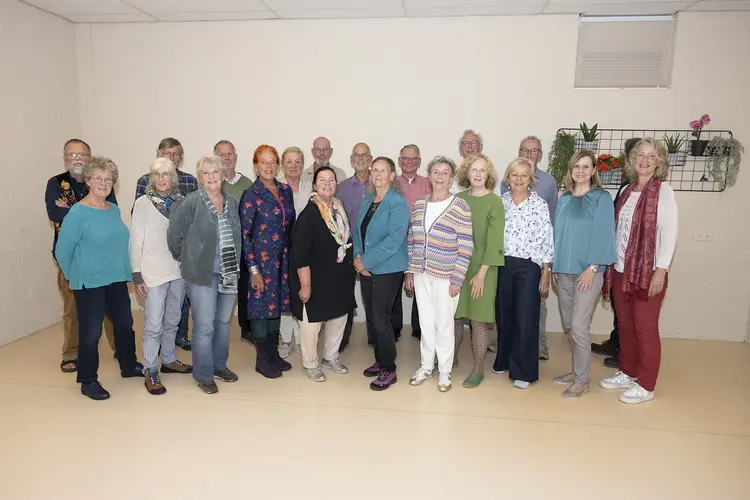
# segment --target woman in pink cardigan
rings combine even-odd
[[[443,393],[451,389],[451,372],[454,354],[454,316],[473,250],[471,211],[467,202],[451,194],[449,190],[456,171],[456,165],[449,157],[437,156],[427,165],[428,175],[433,191],[427,198],[416,201],[413,208],[407,242],[409,265],[405,279],[406,288],[414,291],[420,313],[421,338],[420,342],[421,366],[410,380],[411,385],[419,385],[433,376],[434,358],[437,353],[439,373],[438,389]]]

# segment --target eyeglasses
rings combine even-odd
[[[400,161],[406,163],[413,162],[415,163],[420,161],[422,159],[419,157],[410,157],[402,156],[398,158],[399,160]]]
[[[522,154],[526,155],[528,154],[535,155],[541,152],[541,149],[535,148],[527,149],[529,148],[520,148],[519,151]]]
[[[473,141],[464,141],[460,144],[464,147],[476,146],[479,145],[479,141],[475,140],[471,140]]]
[[[91,181],[97,184],[113,184],[113,181],[114,182],[112,177],[107,177],[95,176],[91,178]]]
[[[366,158],[371,156],[371,154],[369,153],[353,153],[350,155],[354,158]]]
[[[68,153],[64,154],[65,159],[85,158],[89,158],[92,156],[88,153]]]
[[[327,147],[325,148],[313,148],[312,150],[314,154],[328,153],[332,151],[332,149]]]

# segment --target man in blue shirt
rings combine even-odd
[[[530,189],[536,193],[547,202],[553,227],[559,192],[557,182],[553,176],[538,168],[538,164],[543,155],[541,140],[535,136],[527,136],[521,142],[519,147],[518,156],[530,159],[535,164],[535,183]],[[550,359],[546,339],[546,320],[547,316],[546,295],[541,299],[539,328],[539,359],[546,360]],[[495,189],[499,196],[510,189],[501,181]],[[493,341],[490,350],[495,353],[497,349],[497,341]]]
[[[85,141],[74,138],[67,141],[64,146],[64,158],[65,171],[49,179],[45,192],[45,202],[49,220],[54,224],[54,235],[52,251],[53,257],[60,229],[64,219],[73,205],[83,199],[88,193],[88,187],[84,180],[84,168],[88,163],[91,156],[91,149]],[[61,368],[62,372],[75,372],[77,368],[78,340],[78,319],[75,298],[67,280],[58,266],[58,273],[57,284],[63,299],[63,328],[64,338]],[[110,317],[105,317],[104,330],[111,348],[115,352],[113,325]],[[107,199],[110,203],[118,204],[113,189]]]

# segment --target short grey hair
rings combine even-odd
[[[222,182],[224,179],[223,164],[219,156],[213,155],[207,155],[201,157],[198,161],[196,167],[196,174],[197,180],[199,185],[203,186],[202,177],[203,171],[206,164],[216,166],[221,174]]]
[[[402,153],[405,149],[409,149],[417,153],[418,156],[422,156],[418,146],[414,144],[407,144],[401,148],[400,153]]]
[[[450,157],[438,155],[433,158],[429,163],[427,167],[427,171],[429,176],[431,173],[432,167],[437,164],[442,164],[440,163],[446,164],[451,167],[451,172],[452,177],[455,176],[457,168],[456,164]]]
[[[519,149],[520,149],[523,143],[529,140],[532,140],[537,142],[539,146],[539,149],[543,151],[542,141],[537,136],[533,135],[530,135],[525,137],[520,141],[519,145]]]
[[[170,159],[161,157],[156,159],[152,164],[149,171],[149,178],[148,187],[155,190],[155,173],[164,168],[169,170],[172,183],[172,190],[177,189],[179,182],[178,176],[176,171],[176,167]]]
[[[461,147],[463,140],[464,136],[468,134],[473,134],[477,136],[480,144],[481,145],[483,146],[483,136],[479,133],[475,131],[472,129],[466,129],[462,134],[459,139],[458,144],[459,148]]]
[[[95,156],[90,159],[87,165],[84,166],[83,171],[85,180],[90,180],[96,172],[101,171],[112,174],[113,185],[117,183],[119,176],[117,165],[109,157]]]

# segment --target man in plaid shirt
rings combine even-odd
[[[196,178],[192,175],[179,169],[183,165],[184,152],[181,143],[176,139],[171,137],[167,137],[160,142],[157,151],[157,157],[161,157],[170,159],[176,167],[178,176],[178,189],[184,195],[197,190],[198,186]],[[175,344],[183,349],[188,351],[192,349],[192,344],[188,337],[188,320],[190,305],[189,299],[186,295],[183,305],[181,319],[175,341]],[[140,177],[137,183],[135,200],[144,195],[149,183],[150,175],[147,173]]]

